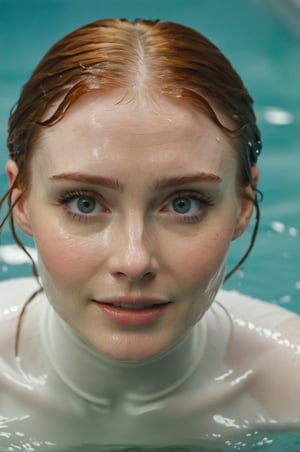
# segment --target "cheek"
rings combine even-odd
[[[231,240],[231,234],[219,234],[217,233],[210,237],[206,237],[206,240],[196,240],[191,243],[189,247],[183,246],[178,248],[177,258],[173,265],[179,269],[178,276],[180,278],[184,277],[186,283],[195,288],[198,286],[204,289],[206,285],[209,288],[216,278],[219,280],[219,276],[223,271],[224,265]]]
[[[230,242],[227,236],[223,235],[217,235],[209,241],[195,243],[182,258],[180,266],[181,272],[177,272],[177,281],[181,281],[181,295],[189,301],[185,315],[184,328],[186,330],[193,326],[202,317],[212,304],[222,284],[226,266],[226,258]]]
[[[88,244],[84,241],[75,239],[70,237],[61,230],[50,228],[46,228],[42,231],[38,231],[35,235],[35,240],[39,256],[39,265],[42,278],[51,279],[60,285],[69,286],[84,279],[89,269],[89,249]]]

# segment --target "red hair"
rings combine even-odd
[[[57,42],[46,54],[23,89],[19,100],[9,120],[8,148],[11,156],[17,163],[21,172],[20,177],[23,181],[34,144],[43,127],[52,125],[60,120],[68,109],[80,96],[93,90],[108,91],[118,88],[129,89],[140,76],[140,68],[143,67],[147,74],[147,84],[166,95],[175,97],[199,109],[212,119],[220,128],[232,138],[239,153],[242,178],[245,183],[251,183],[250,165],[255,164],[260,148],[260,136],[252,106],[252,100],[241,79],[232,66],[219,49],[206,38],[194,30],[178,24],[157,21],[108,19],[97,21],[77,29]],[[231,129],[222,124],[218,116],[218,112],[228,119],[227,123],[233,125]],[[55,112],[45,120],[45,116],[52,105],[58,105]]]

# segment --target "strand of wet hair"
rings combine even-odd
[[[16,243],[22,250],[27,256],[31,262],[32,266],[32,273],[40,287],[27,299],[22,308],[18,318],[15,340],[14,352],[16,359],[19,355],[19,350],[20,338],[21,330],[26,309],[30,303],[39,293],[43,292],[43,288],[40,283],[37,268],[35,263],[32,257],[18,236],[16,231],[12,213],[13,209],[20,199],[22,195],[21,195],[11,204],[11,197],[12,189],[15,184],[13,186],[9,188],[2,199],[2,201],[0,204],[0,209],[2,206],[4,201],[9,197],[9,208],[7,213],[4,217],[0,224],[0,230],[6,221],[9,219],[10,229],[11,227],[12,234]]]
[[[25,314],[26,309],[36,296],[42,292],[43,292],[43,288],[41,287],[40,287],[29,297],[23,306],[19,315],[18,319],[16,332],[15,339],[15,345],[14,349],[15,357],[19,358],[20,338],[22,326]]]
[[[17,325],[15,340],[15,357],[19,357],[19,351],[20,337],[23,321],[25,314],[26,309],[34,298],[43,291],[43,287],[41,286],[37,269],[36,265],[32,257],[26,248],[21,241],[16,232],[12,214],[10,215],[9,220],[12,233],[15,240],[17,244],[25,253],[30,260],[32,265],[32,273],[40,287],[36,290],[33,293],[26,301],[23,306],[19,315]],[[12,210],[14,206],[19,199],[19,197],[10,208]]]
[[[245,253],[239,261],[226,275],[223,282],[227,282],[230,277],[239,269],[248,257],[254,246],[256,240],[260,222],[261,215],[260,211],[259,202],[263,199],[263,195],[261,191],[257,190],[256,191],[255,197],[253,201],[255,209],[255,222],[252,233],[250,243]],[[259,200],[258,198],[257,194],[258,196],[259,194]]]

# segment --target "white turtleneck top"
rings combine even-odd
[[[26,450],[31,451],[85,451],[138,446],[148,447],[171,446],[200,446],[207,450],[218,450],[232,437],[272,424],[272,418],[252,391],[252,381],[258,371],[258,361],[251,356],[233,368],[228,352],[235,329],[234,317],[230,316],[222,304],[216,303],[179,343],[153,359],[139,363],[115,361],[90,348],[55,312],[42,293],[27,308],[21,330],[19,356],[15,358],[14,343],[17,321],[23,302],[35,287],[35,282],[30,278],[4,282],[0,284],[1,301],[0,312],[0,451]],[[273,313],[273,325],[289,318],[294,314],[280,310]],[[220,299],[228,300],[228,294],[220,292]],[[267,312],[267,305],[262,303],[261,312]],[[242,318],[237,316],[237,324],[241,327]],[[263,335],[256,334],[259,342]]]

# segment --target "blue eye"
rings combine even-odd
[[[90,217],[96,216],[97,214],[105,211],[105,209],[101,203],[97,199],[96,195],[88,193],[74,191],[66,194],[60,199],[60,203],[66,206],[67,212],[75,218],[78,219],[84,218],[87,219]]]
[[[190,192],[181,192],[174,194],[164,206],[162,212],[171,214],[171,215],[175,221],[183,223],[196,223],[202,220],[205,215],[210,207],[215,205],[214,201],[207,195],[205,194],[194,191]]]
[[[97,206],[97,203],[95,199],[89,196],[83,195],[69,203],[69,206],[73,205],[80,213],[85,214],[90,214],[94,212]]]
[[[198,213],[201,208],[204,204],[204,201],[201,200],[195,197],[189,196],[177,196],[179,197],[173,199],[170,204],[170,209],[175,213],[181,215],[192,215]]]
[[[191,197],[179,197],[173,200],[172,199],[171,206],[172,210],[178,214],[183,214],[194,213],[190,211],[198,211],[199,209],[199,202],[200,201],[191,199]]]

